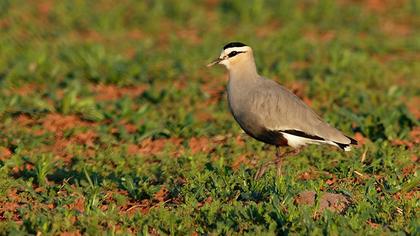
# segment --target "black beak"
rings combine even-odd
[[[207,67],[210,67],[216,64],[220,64],[218,63],[224,59],[222,58],[218,58],[212,61],[212,62],[207,65]]]

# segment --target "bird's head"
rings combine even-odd
[[[220,64],[224,65],[227,69],[229,69],[233,66],[239,63],[248,61],[253,59],[252,53],[252,49],[248,46],[242,43],[238,42],[231,42],[224,46],[220,56],[207,65],[207,67],[210,67],[216,64]]]

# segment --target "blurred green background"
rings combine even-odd
[[[0,234],[141,234],[164,235],[231,234],[393,234],[419,234],[419,178],[418,174],[420,99],[420,2],[416,0],[301,0],[165,1],[104,0],[98,1],[0,0]],[[277,177],[271,168],[262,179],[254,181],[253,176],[260,163],[273,159],[274,151],[243,134],[228,111],[224,91],[227,79],[223,68],[209,69],[204,66],[221,52],[222,46],[231,41],[240,41],[253,47],[259,73],[288,87],[333,125],[362,143],[354,152],[344,153],[329,147],[310,146],[296,157],[286,159],[283,177]],[[294,201],[297,194],[306,190],[344,194],[353,202],[342,214],[319,210],[318,206],[301,206]]]

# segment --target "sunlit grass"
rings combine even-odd
[[[227,234],[273,235],[284,234],[417,234],[419,226],[418,193],[419,118],[413,105],[419,98],[419,6],[413,1],[377,5],[363,1],[246,1],[207,1],[201,4],[191,0],[183,1],[38,1],[19,1],[0,1],[0,234],[57,234],[64,232],[87,234]],[[330,147],[310,146],[298,155],[285,160],[282,177],[277,177],[273,167],[259,180],[252,179],[258,166],[274,157],[274,151],[244,135],[229,113],[224,92],[226,77],[222,68],[209,70],[204,66],[219,53],[224,43],[240,40],[254,48],[257,66],[261,74],[291,88],[330,123],[351,136],[356,136],[362,144],[351,153],[344,153]],[[353,202],[344,213],[320,212],[317,206],[296,205],[295,196],[304,191],[339,193],[347,197]]]

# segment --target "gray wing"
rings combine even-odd
[[[293,130],[300,131],[312,136],[317,136],[327,140],[344,144],[348,144],[352,141],[344,135],[342,133],[325,122],[309,107],[299,98],[294,94],[282,86],[271,80],[263,79],[259,86],[255,87],[249,95],[250,99],[249,109],[268,130],[282,131],[289,130]]]

